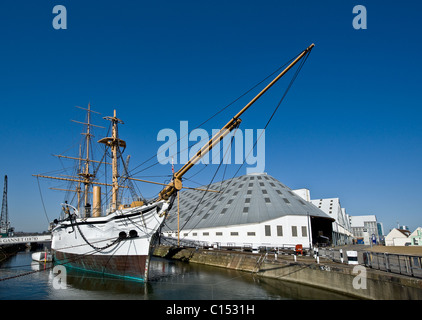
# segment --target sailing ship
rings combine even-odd
[[[154,183],[164,185],[157,198],[150,201],[138,198],[133,199],[132,203],[128,205],[122,205],[119,196],[119,190],[129,187],[122,181],[144,181],[129,176],[127,167],[122,179],[118,170],[118,159],[122,159],[122,149],[126,149],[126,142],[118,136],[118,125],[124,122],[118,118],[115,109],[113,116],[103,118],[111,122],[111,136],[100,139],[98,143],[105,145],[107,150],[111,151],[112,163],[105,163],[112,166],[112,183],[100,182],[96,178],[96,170],[90,170],[90,164],[95,163],[99,165],[105,162],[90,159],[91,127],[96,126],[90,123],[90,115],[92,111],[89,104],[87,110],[87,130],[84,134],[86,141],[86,151],[84,159],[80,153],[79,157],[61,157],[78,160],[80,170],[77,177],[58,177],[43,175],[33,175],[39,177],[73,182],[77,184],[74,191],[77,195],[77,204],[63,203],[60,218],[54,220],[51,231],[52,237],[52,252],[55,263],[83,270],[96,272],[107,275],[142,281],[147,281],[150,257],[153,249],[160,234],[160,230],[174,202],[179,191],[183,188],[182,178],[194,165],[226,136],[240,125],[241,121],[240,116],[301,59],[308,55],[314,46],[314,43],[297,56],[289,65],[243,108],[218,132],[179,170],[173,173],[170,183]],[[102,213],[101,190],[102,186],[111,187],[111,200],[106,212]],[[92,206],[89,200],[92,192]]]

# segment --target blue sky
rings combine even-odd
[[[399,222],[412,230],[422,225],[420,201],[422,188],[421,143],[422,138],[420,33],[422,29],[420,15],[422,5],[416,1],[266,1],[93,1],[67,0],[45,1],[6,1],[0,3],[0,103],[3,119],[0,132],[4,140],[0,164],[0,176],[9,175],[8,203],[11,223],[18,231],[43,231],[47,226],[36,179],[32,175],[62,168],[63,162],[51,156],[68,150],[80,137],[82,127],[68,120],[84,121],[84,113],[73,106],[86,107],[88,103],[103,115],[94,118],[94,123],[107,125],[101,117],[111,115],[114,108],[125,122],[119,133],[127,140],[132,169],[155,154],[162,143],[157,141],[157,133],[166,127],[179,131],[180,121],[189,121],[189,127],[194,128],[312,43],[316,45],[295,83],[266,131],[266,172],[293,189],[310,188],[312,198],[338,197],[350,215],[375,214],[383,224],[386,233]],[[288,76],[243,117],[242,129],[262,129],[290,80]],[[59,192],[47,189],[55,184],[42,180],[41,185],[49,219],[54,219],[59,212],[58,205],[64,198]],[[224,125],[248,100],[243,100],[200,128],[210,131]],[[67,10],[67,30],[55,30],[52,26],[54,5],[64,5]],[[367,30],[355,30],[352,25],[354,5],[367,7]],[[165,175],[171,171],[168,166],[159,165],[138,174],[142,176]],[[192,179],[206,185],[216,168],[215,164]],[[157,187],[143,184],[138,186],[146,197],[158,193]],[[229,179],[239,166],[230,166],[225,177]],[[164,176],[150,179],[164,182]],[[243,167],[238,174],[246,174]]]

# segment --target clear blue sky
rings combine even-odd
[[[383,224],[386,233],[399,222],[412,230],[421,225],[422,163],[421,56],[422,5],[417,1],[253,1],[94,1],[90,0],[16,1],[5,0],[0,2],[0,102],[2,117],[0,132],[3,139],[0,161],[0,178],[7,174],[9,179],[9,212],[12,225],[19,231],[41,231],[47,229],[47,221],[42,207],[36,178],[31,175],[62,168],[62,162],[50,155],[65,152],[80,136],[81,127],[68,120],[84,121],[84,114],[73,106],[85,106],[91,101],[92,108],[107,117],[117,107],[119,117],[126,122],[119,133],[127,140],[132,168],[155,154],[162,143],[157,141],[157,133],[164,128],[179,129],[179,122],[187,120],[192,129],[312,43],[316,45],[294,85],[266,132],[266,172],[293,189],[310,188],[312,198],[338,197],[350,215],[375,214]],[[282,83],[243,117],[243,128],[262,129],[286,86]],[[54,184],[41,181],[49,220],[57,217],[62,194],[47,189]],[[365,5],[367,10],[367,30],[355,30],[352,25],[354,5]],[[54,5],[64,5],[67,9],[67,30],[55,30],[52,26]],[[202,127],[210,132],[225,123],[237,110],[236,106]],[[159,165],[141,175],[161,175],[169,173],[170,167]],[[151,196],[158,191],[149,185],[139,185],[145,196]],[[200,184],[209,182],[209,175],[195,178]],[[94,123],[107,124],[98,116]],[[243,167],[238,174],[246,174]]]

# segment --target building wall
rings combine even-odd
[[[379,233],[379,229],[376,216],[374,215],[364,215],[360,216],[350,216],[351,227],[353,235],[357,238],[363,238],[365,246],[371,243],[373,234],[375,235],[377,243],[380,243],[380,236],[383,236]]]
[[[241,246],[239,247],[249,246],[256,248],[261,246],[274,247],[293,247],[297,244],[302,244],[303,248],[308,248],[311,235],[311,231],[308,226],[308,216],[284,216],[276,219],[265,221],[261,223],[219,227],[188,230],[182,230],[180,233],[180,239],[184,239],[194,241],[198,241],[209,245],[218,244],[222,246]],[[170,236],[177,238],[177,232],[169,233],[165,231],[164,236]]]
[[[310,202],[336,220],[332,223],[333,233],[333,244],[338,245],[350,244],[352,241],[350,223],[348,216],[345,209],[341,207],[339,198],[328,198],[324,199],[320,199],[310,200]]]
[[[422,228],[420,227],[419,227],[410,235],[411,245],[414,246],[422,246]]]
[[[306,201],[310,202],[311,201],[310,197],[310,193],[309,189],[308,189],[302,188],[304,189],[297,189],[292,191],[294,192]]]
[[[390,232],[385,238],[385,245],[388,246],[404,246],[407,244],[405,243],[410,243],[411,241],[408,236],[407,236],[397,229],[395,228],[390,231]]]

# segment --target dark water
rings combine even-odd
[[[350,299],[347,296],[307,286],[299,285],[272,279],[264,279],[248,273],[220,268],[186,263],[158,258],[153,258],[150,265],[150,279],[149,283],[143,283],[113,278],[105,278],[93,273],[86,273],[69,269],[66,270],[66,285],[61,288],[57,285],[57,279],[58,273],[53,273],[53,264],[42,264],[32,261],[30,252],[21,252],[0,264],[0,293],[0,300],[66,300],[81,299],[104,300],[111,299],[140,300],[251,300],[328,299]]]

